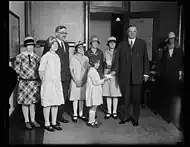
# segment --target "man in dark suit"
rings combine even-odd
[[[116,59],[112,68],[112,70],[111,74],[116,76],[118,79],[120,84],[122,95],[124,98],[124,114],[123,119],[118,123],[123,124],[130,121],[132,122],[133,126],[137,126],[139,125],[138,121],[140,113],[140,109],[141,91],[143,80],[144,79],[145,83],[148,79],[149,71],[149,67],[147,49],[145,41],[136,37],[137,33],[137,30],[136,26],[130,25],[127,31],[128,35],[128,37],[127,41],[124,41],[120,43],[117,49],[116,58]],[[130,114],[129,111],[130,104],[133,104],[133,114]]]
[[[70,81],[71,77],[69,67],[69,46],[67,42],[65,40],[68,33],[67,34],[67,30],[65,26],[57,26],[55,30],[55,34],[58,41],[59,46],[57,51],[56,52],[60,58],[61,62],[61,78],[63,90],[63,94],[65,99],[65,104],[66,102],[68,106],[68,94]],[[63,114],[65,107],[63,110],[63,105],[61,105],[60,107],[59,105],[58,116],[58,120],[64,123],[68,123],[69,121],[63,118]]]

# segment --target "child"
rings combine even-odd
[[[70,101],[73,101],[73,111],[74,113],[72,118],[73,122],[77,122],[78,115],[77,113],[78,105],[78,101],[79,103],[79,118],[85,121],[86,121],[86,117],[83,114],[83,108],[85,97],[86,88],[85,83],[86,83],[85,78],[86,80],[86,74],[89,66],[89,62],[88,57],[84,55],[84,48],[85,50],[83,43],[79,41],[80,42],[76,42],[74,55],[71,57],[70,64],[70,72],[72,77],[70,85]]]
[[[35,103],[38,103],[40,99],[39,94],[39,77],[37,73],[37,70],[39,65],[39,61],[40,59],[38,55],[34,53],[34,49],[35,43],[33,37],[27,36],[24,41],[24,46],[26,49],[27,50],[23,52],[16,56],[15,65],[15,67],[14,67],[19,77],[18,92],[17,104],[22,104],[22,111],[24,116],[26,129],[31,129],[34,127],[40,127],[40,126],[35,120]],[[29,119],[29,111],[30,113],[30,122]]]
[[[59,105],[64,104],[64,99],[62,86],[61,81],[61,71],[60,67],[61,67],[60,63],[60,59],[58,55],[54,52],[58,49],[58,43],[55,37],[52,36],[48,38],[48,44],[50,48],[50,51],[43,55],[40,62],[39,72],[41,80],[42,80],[41,93],[41,104],[43,107],[43,111],[45,123],[45,129],[52,132],[56,130],[62,130],[62,128],[57,124],[56,123],[58,108]],[[50,110],[51,108],[52,122],[50,126],[49,116]]]
[[[120,90],[117,78],[114,76],[115,77],[110,80],[106,81],[103,86],[103,96],[105,96],[107,101],[107,108],[108,112],[106,113],[104,118],[107,119],[108,119],[112,116],[115,119],[117,119],[117,113],[118,97],[120,97],[122,96]],[[106,50],[104,55],[105,61],[105,67],[104,74],[109,74],[111,71],[112,63],[114,62],[116,50],[116,38],[114,37],[109,37],[107,43],[107,44],[109,48],[107,51]],[[113,101],[113,112],[111,108],[112,106],[112,99]]]
[[[100,60],[96,59],[92,59],[90,63],[91,66],[87,75],[86,93],[86,106],[89,107],[89,117],[88,126],[93,127],[98,127],[98,123],[95,119],[95,115],[97,106],[101,105],[103,103],[102,96],[102,85],[104,82],[105,81],[109,79],[109,78],[100,79],[100,78],[99,74],[97,70],[100,65]]]

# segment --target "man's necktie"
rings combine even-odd
[[[133,41],[131,40],[130,45],[131,49],[133,46]]]
[[[28,55],[29,61],[29,66],[31,63],[31,59],[30,55]]]
[[[64,47],[64,52],[66,52],[65,47],[62,41],[61,40],[61,45],[63,49]]]

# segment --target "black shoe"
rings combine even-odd
[[[91,122],[93,123],[87,123],[87,126],[94,128],[98,128],[99,127],[97,123],[96,125],[96,122]]]
[[[112,116],[113,119],[117,119],[118,117],[117,113],[113,113]]]
[[[88,121],[87,117],[83,115],[78,117],[84,121]]]
[[[25,125],[26,129],[30,130],[34,129],[33,128],[30,122],[26,122]]]
[[[134,127],[135,125],[135,127],[139,126],[139,124],[138,120],[136,120],[133,118],[131,118],[131,121]]]
[[[104,117],[104,119],[108,119],[112,116],[111,115],[110,113],[106,113]]]
[[[30,123],[32,124],[31,125],[34,127],[39,128],[40,126],[40,124],[35,121]]]
[[[60,121],[59,119],[60,122],[65,123],[69,123],[69,120],[64,119],[63,117]]]
[[[130,121],[130,118],[129,118],[122,120],[118,123],[121,124],[125,124],[125,123]]]
[[[48,125],[50,126],[44,126],[45,129],[51,132],[54,132],[55,130],[52,126]]]
[[[59,125],[55,124],[57,125],[52,125],[51,123],[52,128],[54,128],[56,130],[61,131],[62,129]]]
[[[60,126],[62,124],[58,121],[56,121],[56,124]]]
[[[72,116],[72,120],[73,122],[77,122],[78,118],[78,116]]]

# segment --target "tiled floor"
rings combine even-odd
[[[134,128],[131,123],[120,125],[122,124],[118,124],[119,120],[115,120],[111,118],[108,120],[104,120],[104,115],[102,111],[98,110],[98,119],[103,124],[98,128],[91,128],[87,127],[85,123],[81,119],[76,123],[72,123],[70,116],[66,114],[65,117],[71,121],[67,124],[62,124],[63,128],[63,131],[48,132],[42,128],[36,129],[29,131],[24,130],[23,126],[24,127],[20,113],[14,115],[10,121],[9,140],[9,144],[108,144],[139,144],[137,143],[143,144],[143,143],[147,144],[151,143],[156,144],[174,144],[178,141],[180,141],[182,137],[182,133],[177,130],[173,124],[168,124],[159,117],[154,115],[149,109],[145,108],[141,110],[141,116],[139,121],[140,125],[138,128]]]

